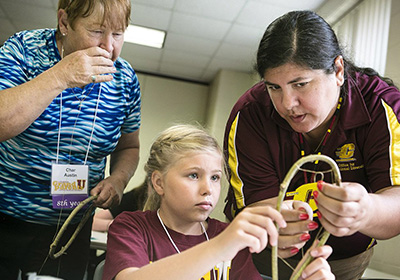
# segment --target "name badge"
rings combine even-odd
[[[52,164],[51,188],[51,192],[53,204],[54,209],[70,208],[74,208],[82,201],[88,197],[88,175],[89,173],[87,165],[56,164]]]

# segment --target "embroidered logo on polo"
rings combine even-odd
[[[337,156],[336,162],[351,162],[357,160],[354,158],[355,144],[353,143],[348,143],[350,144],[346,144],[341,147],[337,148],[336,152],[336,156]]]
[[[364,164],[358,165],[357,165],[355,156],[356,145],[353,143],[348,143],[336,149],[336,161],[341,172],[346,171],[352,171],[364,168]]]

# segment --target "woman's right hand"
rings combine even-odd
[[[53,73],[62,88],[82,87],[93,82],[92,77],[95,77],[95,83],[111,81],[114,77],[110,74],[117,72],[111,59],[111,54],[107,51],[99,47],[89,47],[91,48],[76,51],[67,55],[52,68]]]

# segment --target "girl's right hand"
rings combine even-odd
[[[241,250],[247,247],[251,253],[259,253],[269,244],[273,246],[277,245],[279,235],[274,223],[275,221],[282,228],[286,227],[286,223],[282,215],[275,209],[269,206],[256,206],[245,208],[242,212],[238,214],[226,229],[214,239],[219,239],[220,244],[221,246],[222,260],[227,260],[231,259]]]

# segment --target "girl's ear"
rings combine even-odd
[[[61,34],[64,36],[68,34],[68,16],[64,9],[59,9],[57,13],[58,20],[58,24]]]
[[[162,196],[164,193],[164,185],[162,173],[159,171],[157,170],[153,172],[151,176],[151,179],[154,190],[158,193],[158,195]]]
[[[342,56],[340,55],[338,56],[337,56],[334,62],[335,63],[336,73],[337,86],[342,86],[344,82],[344,61]]]

